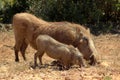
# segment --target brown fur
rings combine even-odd
[[[34,49],[36,49],[36,45],[35,41],[38,35],[42,34],[46,34],[49,35],[60,42],[64,43],[69,45],[70,44],[76,47],[81,51],[83,55],[86,60],[89,60],[91,55],[96,52],[94,50],[90,45],[91,45],[90,41],[92,41],[89,30],[86,29],[82,26],[77,24],[66,22],[47,22],[41,19],[39,19],[33,15],[32,15],[28,13],[19,13],[13,16],[13,25],[15,36],[15,42],[16,40],[15,47],[15,59],[16,57],[15,61],[19,61],[18,54],[18,53],[20,50],[23,56],[24,60],[26,60],[25,55],[25,51],[29,43]],[[83,36],[87,38],[88,42],[89,43],[85,43],[83,42],[84,40],[82,42],[80,41]]]
[[[79,64],[80,68],[82,66],[84,66],[83,59],[83,58],[82,54],[79,52],[80,51],[72,46],[66,45],[57,41],[51,37],[47,35],[39,35],[36,40],[37,50],[36,54],[35,52],[34,63],[34,67],[36,67],[37,63],[37,57],[39,57],[40,63],[41,64],[42,64],[42,60],[41,59],[44,53],[46,52],[47,55],[52,58],[56,59],[61,62],[66,69],[69,69],[71,63],[72,64]]]

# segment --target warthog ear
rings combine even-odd
[[[87,27],[87,32],[90,33],[90,29],[88,28]]]

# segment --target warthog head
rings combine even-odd
[[[82,37],[77,45],[78,48],[83,55],[84,57],[84,59],[89,60],[90,60],[90,63],[88,64],[95,65],[96,63],[96,55],[98,54],[93,42],[92,37],[90,34],[90,30],[88,29],[87,28],[87,33],[82,35],[84,36]]]

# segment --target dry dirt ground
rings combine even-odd
[[[89,66],[86,68],[78,68],[74,67],[69,70],[63,71],[59,71],[56,67],[52,66],[49,66],[44,68],[38,69],[40,68],[35,69],[35,70],[30,67],[33,63],[33,59],[35,51],[34,49],[33,49],[29,46],[26,51],[27,61],[23,61],[21,54],[19,54],[20,58],[20,62],[18,63],[14,61],[14,54],[13,47],[15,42],[14,40],[14,36],[13,31],[9,31],[11,32],[0,32],[0,80],[120,80],[120,35],[116,34],[116,35],[111,34],[95,36],[94,36],[93,40],[94,38],[95,45],[99,53],[101,64],[96,66]],[[44,55],[43,59],[43,63],[45,64],[49,64],[54,60]]]

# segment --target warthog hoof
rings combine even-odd
[[[15,59],[15,62],[19,62],[19,59]]]
[[[36,65],[31,65],[31,68],[34,69],[36,68]]]

